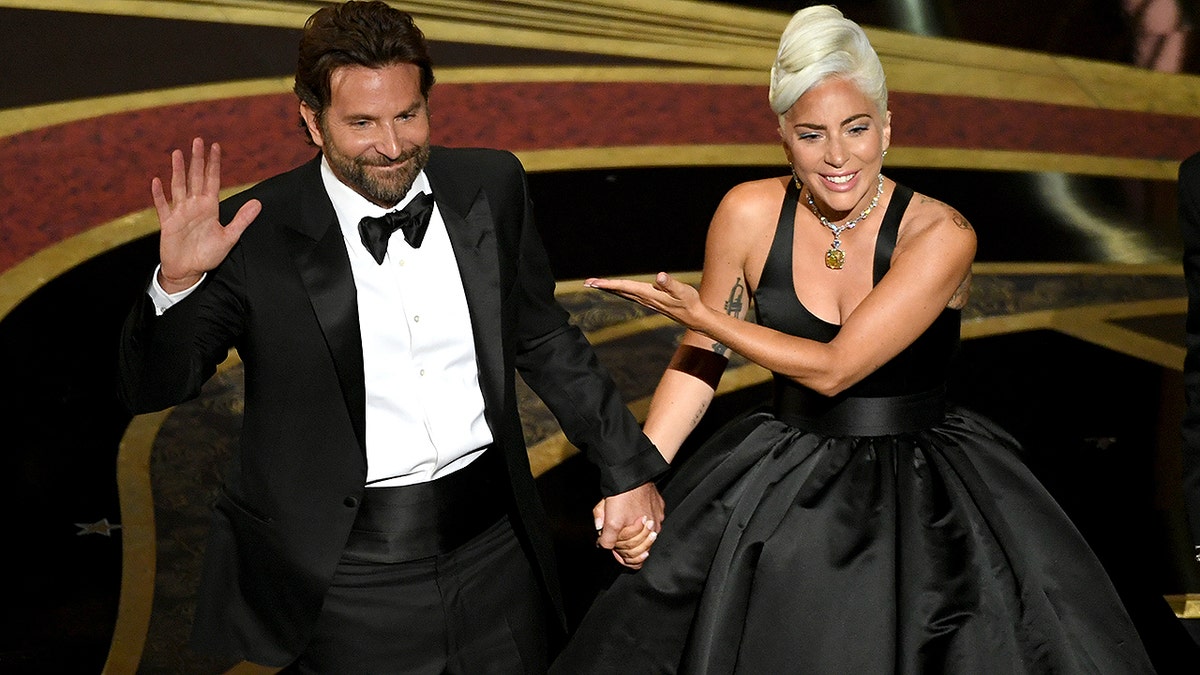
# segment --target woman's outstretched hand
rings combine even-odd
[[[625,279],[612,279],[590,278],[583,282],[585,286],[609,292],[634,301],[691,329],[703,332],[702,325],[705,317],[710,311],[700,300],[698,291],[690,285],[676,280],[664,272],[658,272],[653,283],[649,283]]]

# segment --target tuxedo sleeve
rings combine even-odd
[[[524,380],[554,414],[567,438],[600,468],[602,494],[609,496],[632,489],[656,478],[667,470],[667,464],[626,406],[612,378],[601,366],[592,347],[580,329],[569,323],[569,315],[554,298],[555,283],[542,242],[534,224],[524,171],[513,157],[519,182],[521,205],[517,281],[507,302],[519,303],[518,334],[515,363]]]
[[[127,408],[136,414],[164,409],[198,396],[202,387],[236,344],[242,325],[237,279],[241,261],[241,250],[236,246],[223,263],[189,295],[158,315],[149,293],[142,292],[123,325],[118,355],[118,394]]]
[[[1190,157],[1181,164],[1178,183],[1178,215],[1184,247],[1183,266],[1188,295],[1188,305],[1186,323],[1186,353],[1184,367],[1184,378],[1186,405],[1182,427],[1183,445],[1183,490],[1190,531],[1194,545],[1200,546],[1200,153]]]

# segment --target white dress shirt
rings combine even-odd
[[[421,171],[408,195],[392,209],[376,206],[336,178],[324,157],[321,163],[321,176],[336,213],[346,246],[356,289],[363,352],[366,413],[367,486],[410,485],[447,475],[471,462],[494,440],[485,418],[471,323],[462,282],[445,224],[436,203],[423,244],[417,250],[409,246],[399,230],[390,237],[384,262],[379,265],[361,243],[357,223],[365,216],[377,217],[404,206],[421,192],[433,193],[426,175]],[[160,314],[195,288],[168,295],[158,284],[156,275],[148,291]]]

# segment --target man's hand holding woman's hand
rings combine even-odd
[[[612,550],[615,559],[623,565],[633,569],[639,569],[649,555],[649,550],[658,535],[664,515],[664,503],[653,483],[648,483],[620,494],[611,496],[599,502],[593,510],[598,538],[597,546]]]

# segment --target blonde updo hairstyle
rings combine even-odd
[[[769,103],[782,122],[783,116],[801,96],[830,77],[843,78],[855,84],[866,97],[877,105],[880,116],[887,112],[887,90],[884,72],[878,56],[861,27],[843,16],[839,10],[829,5],[817,5],[796,12],[782,34],[776,60],[771,69]]]

